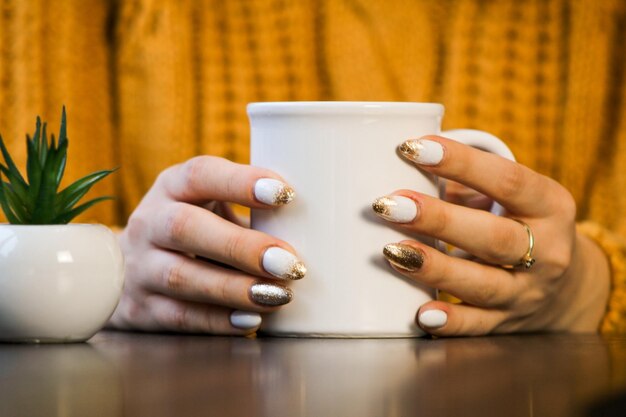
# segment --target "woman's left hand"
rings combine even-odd
[[[533,331],[596,331],[605,310],[609,291],[609,268],[604,254],[596,244],[577,233],[575,225],[576,205],[570,193],[557,182],[522,165],[439,136],[428,136],[403,143],[399,148],[402,154],[421,169],[469,187],[500,203],[506,210],[506,216],[497,216],[487,211],[448,202],[409,190],[400,190],[377,200],[372,206],[379,215],[409,233],[433,237],[468,252],[475,258],[466,259],[450,256],[417,241],[408,240],[387,245],[383,253],[395,269],[411,279],[446,292],[462,300],[461,305],[434,300],[420,307],[417,323],[427,332],[438,336],[471,335]],[[527,269],[523,264],[511,269],[501,265],[519,265],[528,252],[531,234],[535,238],[532,256],[537,261]]]

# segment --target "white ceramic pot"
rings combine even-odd
[[[1,224],[0,229],[0,340],[19,342],[74,342],[87,340],[105,324],[117,305],[123,288],[124,274],[124,261],[117,239],[110,229],[100,225],[82,224],[56,225],[15,225]]]

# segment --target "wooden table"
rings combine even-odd
[[[572,417],[589,415],[590,406],[613,394],[626,391],[626,338],[605,338],[595,335],[531,335],[431,340],[399,339],[323,339],[235,338],[100,332],[89,343],[65,345],[0,345],[0,416],[49,417],[134,416],[318,416],[322,417],[413,416],[563,416]]]

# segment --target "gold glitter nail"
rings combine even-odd
[[[274,196],[273,205],[284,205],[290,202],[294,199],[295,195],[295,191],[290,187],[284,184],[277,192]]]
[[[382,217],[388,219],[390,218],[391,211],[391,207],[396,206],[398,203],[391,198],[385,196],[376,199],[372,204],[373,211]]]
[[[400,145],[398,149],[404,156],[413,161],[417,162],[421,151],[423,150],[423,146],[418,140],[412,139],[404,142]]]
[[[306,267],[302,261],[294,261],[288,270],[283,276],[283,278],[291,280],[297,280],[301,279],[305,276],[307,271]]]
[[[254,283],[249,290],[249,296],[251,300],[258,304],[268,306],[280,306],[289,303],[293,297],[292,291],[288,288],[274,284],[264,283]]]
[[[389,244],[384,247],[383,252],[384,256],[395,266],[408,271],[417,271],[422,267],[424,260],[424,255],[422,251],[411,246],[403,244]]]

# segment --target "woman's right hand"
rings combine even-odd
[[[290,301],[293,293],[284,285],[285,281],[302,278],[306,271],[304,264],[296,257],[294,249],[287,243],[258,231],[248,229],[240,224],[227,205],[231,202],[258,209],[270,209],[290,202],[294,192],[272,171],[231,162],[218,157],[200,156],[163,171],[131,216],[127,226],[120,235],[120,243],[126,259],[126,282],[121,300],[109,322],[109,327],[150,331],[168,331],[239,335],[250,334],[257,330],[261,321],[260,313],[269,313]]]

